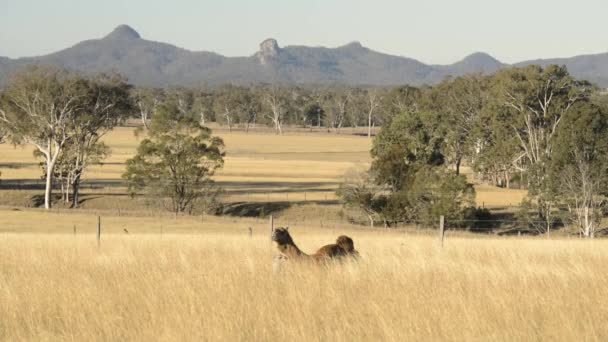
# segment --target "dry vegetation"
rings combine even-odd
[[[368,152],[371,146],[371,140],[365,137],[348,134],[331,134],[295,132],[280,136],[265,132],[228,132],[217,129],[218,134],[225,140],[227,151],[225,166],[214,178],[227,190],[227,202],[274,202],[328,201],[335,200],[334,192],[346,171],[356,166],[368,165],[371,160]],[[112,154],[103,165],[93,167],[85,173],[84,192],[84,207],[92,209],[115,209],[119,203],[122,208],[143,209],[144,205],[124,196],[125,189],[120,184],[125,160],[133,156],[140,140],[134,135],[132,127],[119,127],[103,139],[112,149]],[[7,181],[16,179],[43,182],[39,179],[42,173],[37,160],[33,157],[31,147],[14,147],[8,144],[0,144],[0,169],[3,179]],[[489,186],[477,186],[477,204],[491,207],[516,206],[524,196],[525,192],[513,189],[502,189]],[[23,206],[31,205],[31,198],[41,191],[3,191],[0,195],[0,204]],[[86,189],[93,184],[94,189]]]
[[[290,225],[297,244],[309,253],[343,233],[352,236],[363,257],[359,262],[317,268],[291,264],[278,274],[272,272],[271,261],[276,252],[269,242],[267,221],[254,218],[214,217],[173,217],[145,207],[145,202],[124,195],[121,185],[88,191],[83,209],[46,212],[38,209],[0,210],[0,340],[228,340],[347,341],[358,340],[607,340],[608,329],[601,318],[608,316],[608,276],[604,269],[608,256],[608,242],[530,238],[502,238],[465,234],[449,236],[442,251],[434,237],[410,230],[374,231],[338,222],[326,222],[322,229],[316,220],[338,217],[339,206],[327,204],[346,169],[369,162],[370,141],[364,137],[326,135],[308,136],[293,134],[282,136],[222,132],[229,152],[225,169],[216,177],[228,190],[230,201],[302,201],[304,194],[320,203],[286,208],[277,220],[277,225]],[[130,128],[119,128],[106,139],[114,151],[105,165],[93,168],[87,175],[89,182],[119,180],[124,161],[134,153],[137,142]],[[0,144],[0,166],[3,180],[38,178],[41,172],[28,148],[22,149]],[[496,207],[518,204],[524,192],[477,185],[477,202]],[[31,196],[41,190],[0,191],[1,203],[27,206]],[[103,231],[100,250],[95,241],[96,216],[101,211]],[[248,227],[253,227],[253,237],[249,238]]]
[[[608,257],[606,241],[458,238],[449,239],[444,250],[439,250],[434,238],[391,233],[349,231],[363,255],[361,262],[319,268],[291,265],[278,275],[271,272],[271,258],[274,253],[264,232],[257,232],[251,240],[243,231],[228,228],[222,233],[212,231],[195,235],[111,235],[103,237],[101,249],[97,250],[93,234],[76,235],[3,234],[0,244],[0,340],[259,340],[318,341],[389,340],[527,340],[599,341],[608,339],[608,329],[602,319],[608,315],[605,263]],[[312,229],[294,229],[294,235],[302,248],[308,251],[335,238],[336,232]]]

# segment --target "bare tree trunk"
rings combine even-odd
[[[317,121],[318,119],[317,125],[317,127],[320,131],[321,125],[321,120],[320,109],[317,109]]]
[[[145,117],[143,115],[141,119],[144,127],[147,131],[149,128],[149,126]]]
[[[47,160],[47,166],[45,190],[45,209],[49,209],[52,207],[51,198],[52,186],[54,163],[51,161]]]
[[[371,132],[372,116],[372,112],[371,109],[368,115],[368,138],[371,138]]]
[[[67,205],[69,203],[70,199],[70,190],[72,186],[72,173],[70,172],[69,171],[67,176],[64,180],[65,184],[65,190],[64,199],[63,199],[65,204]]]
[[[279,121],[277,121],[277,124],[278,134],[281,135],[283,134],[282,129],[282,123]]]
[[[55,164],[59,155],[60,149],[58,146],[55,151],[52,150],[53,142],[49,139],[47,142],[47,150],[43,152],[46,158],[46,173],[45,196],[45,209],[49,209],[52,207],[51,198],[52,189],[53,183],[53,176]]]
[[[61,186],[60,190],[61,194],[61,201],[66,202],[67,202],[66,198],[66,194],[67,190],[66,189],[65,182],[62,178],[60,181],[60,186]]]
[[[590,217],[589,209],[590,209],[588,205],[585,205],[584,210],[584,226],[585,224],[584,232],[584,236],[588,238],[594,238],[594,234],[595,230],[593,226],[593,223]]]
[[[373,114],[375,110],[379,105],[379,99],[380,101],[378,94],[374,91],[373,90],[368,92],[369,107],[368,116],[368,138],[371,138],[371,130]]]
[[[72,208],[78,208],[79,206],[79,197],[80,179],[80,175],[76,176],[75,175],[72,185],[73,192],[72,201]]]

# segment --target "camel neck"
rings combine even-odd
[[[285,255],[294,257],[295,256],[302,256],[307,255],[299,249],[295,243],[291,242],[288,243],[282,244],[278,246],[279,250]]]

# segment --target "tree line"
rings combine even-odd
[[[372,168],[366,173],[352,176],[337,192],[348,204],[361,210],[373,224],[374,220],[409,222],[415,221],[432,222],[441,214],[454,221],[488,215],[487,211],[474,207],[474,190],[461,173],[461,164],[466,163],[483,180],[508,188],[515,182],[529,193],[517,217],[542,234],[558,224],[576,227],[584,236],[593,237],[606,213],[606,197],[608,193],[608,111],[605,98],[588,82],[574,79],[564,67],[552,65],[545,68],[534,66],[501,70],[492,76],[472,75],[446,80],[435,87],[419,88],[410,96],[407,107],[390,115],[372,145]],[[400,92],[403,88],[396,88],[389,92]]]
[[[46,181],[45,207],[50,208],[53,180],[62,184],[63,199],[78,207],[78,190],[83,173],[89,165],[100,162],[112,152],[100,139],[109,131],[129,118],[138,117],[148,137],[140,144],[136,157],[128,161],[124,177],[132,193],[147,189],[157,198],[171,197],[171,210],[191,213],[206,195],[219,193],[210,180],[212,173],[223,164],[223,145],[206,127],[209,122],[217,122],[230,128],[240,127],[246,131],[257,125],[268,125],[281,135],[286,125],[323,128],[337,132],[346,127],[366,127],[371,139],[374,126],[383,127],[373,141],[371,169],[364,174],[352,174],[338,192],[346,203],[359,209],[373,222],[431,221],[440,215],[455,219],[488,214],[474,207],[474,189],[461,172],[463,164],[470,167],[478,179],[507,188],[517,185],[530,191],[519,216],[541,233],[560,223],[577,226],[586,237],[594,235],[605,212],[608,187],[608,136],[607,101],[593,85],[573,78],[564,67],[557,66],[504,69],[491,76],[477,74],[447,79],[435,86],[359,87],[327,86],[321,87],[267,84],[188,89],[184,88],[156,89],[134,88],[118,75],[100,75],[86,77],[52,67],[36,66],[17,74],[0,94],[0,138],[15,144],[31,144],[41,159]]]
[[[372,133],[371,128],[381,126],[397,111],[408,105],[407,92],[418,92],[416,88],[406,87],[394,93],[382,88],[364,87],[326,86],[320,87],[272,84],[260,84],[247,86],[227,85],[211,88],[173,88],[169,89],[139,88],[134,91],[134,99],[142,126],[147,128],[156,108],[168,98],[176,99],[182,112],[192,112],[198,117],[201,124],[205,125],[212,121],[228,127],[230,131],[234,128],[238,127],[246,131],[258,125],[271,126],[277,134],[282,134],[285,126],[292,126],[314,128],[322,128],[338,133],[345,127],[367,127],[369,137]]]

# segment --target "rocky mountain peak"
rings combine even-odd
[[[131,27],[127,25],[121,25],[117,27],[103,39],[122,40],[127,40],[140,39],[141,37],[137,31],[136,31]]]
[[[266,64],[278,56],[280,52],[280,48],[277,41],[273,38],[269,38],[260,43],[260,49],[258,53],[258,56],[261,64]]]

